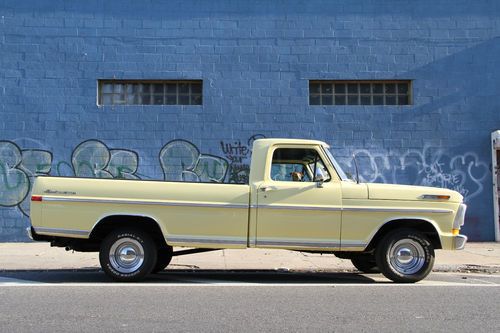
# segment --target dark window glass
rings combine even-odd
[[[191,88],[191,93],[195,94],[199,94],[201,95],[202,93],[201,84],[199,85],[193,85],[192,83]]]
[[[310,95],[310,105],[321,105],[320,100],[320,95],[318,94],[316,95]]]
[[[363,94],[370,94],[371,87],[370,84],[360,84],[360,93]]]
[[[396,105],[396,96],[392,95],[386,95],[386,105]]]
[[[378,96],[380,95],[374,95],[373,98],[373,105],[384,105],[384,96],[382,95]]]
[[[127,80],[99,80],[98,100],[100,105],[202,105],[202,81],[145,81],[135,80],[131,81]]]
[[[392,83],[386,83],[385,86],[385,93],[388,94],[392,94],[396,93],[396,85]]]
[[[358,105],[359,103],[358,99],[358,95],[348,95],[348,105]]]
[[[164,103],[163,95],[154,95],[154,104],[157,105],[163,105]]]
[[[321,101],[322,99],[322,105],[332,105],[333,103],[333,95],[322,95]]]
[[[338,94],[344,94],[346,91],[346,87],[345,89],[346,85],[344,84],[335,84],[335,93]]]
[[[166,98],[166,104],[169,105],[173,105],[177,104],[177,96],[175,95],[167,95]]]
[[[348,93],[350,94],[354,94],[358,93],[358,84],[348,84]]]
[[[178,100],[178,104],[183,105],[188,105],[189,103],[189,95],[179,95]]]
[[[410,104],[408,102],[408,96],[398,96],[398,105],[406,105]]]
[[[371,105],[371,99],[370,95],[361,95],[360,98],[360,104],[363,105]]]
[[[376,94],[383,94],[383,84],[373,84],[373,93]]]
[[[346,105],[346,95],[336,95],[335,98],[335,104],[338,105]]]
[[[112,93],[113,91],[113,85],[109,83],[105,84],[103,84],[102,87],[102,93]]]
[[[194,105],[200,105],[202,104],[202,100],[200,99],[202,99],[201,95],[191,95],[191,103],[189,104]]]
[[[320,84],[315,83],[311,83],[310,86],[310,94],[314,94],[318,93],[319,95],[320,91]]]
[[[333,86],[330,84],[322,84],[322,94],[331,94],[333,93],[332,88]]]
[[[142,104],[144,105],[148,105],[152,104],[151,101],[151,99],[149,95],[143,95],[142,98]]]
[[[184,83],[182,83],[178,85],[178,92],[181,94],[185,94],[189,93],[189,85]]]
[[[408,85],[406,84],[398,84],[398,93],[401,94],[407,94],[408,92]]]
[[[177,92],[177,84],[166,84],[166,93],[169,94],[176,94]]]
[[[164,90],[164,85],[162,84],[154,84],[154,93],[157,94],[163,94]]]

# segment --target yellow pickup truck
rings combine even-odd
[[[162,270],[169,264],[172,256],[218,249],[269,248],[311,252],[332,253],[341,258],[350,259],[355,267],[363,272],[380,272],[394,282],[416,282],[426,277],[431,271],[434,261],[434,249],[459,250],[464,248],[467,237],[458,233],[464,222],[466,207],[460,194],[452,190],[428,187],[359,183],[349,179],[331,154],[328,145],[320,141],[292,139],[258,139],[254,143],[248,184],[200,183],[53,177],[38,177],[34,184],[31,200],[31,226],[28,231],[32,239],[78,251],[99,251],[100,262],[104,272],[117,281],[137,281],[152,273]],[[185,247],[192,248],[174,252],[172,247]]]

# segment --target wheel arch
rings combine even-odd
[[[114,214],[103,217],[95,224],[90,233],[89,238],[91,240],[100,242],[102,240],[113,230],[120,228],[125,228],[127,227],[140,229],[150,234],[157,244],[159,246],[167,246],[163,231],[160,225],[156,219],[150,216],[129,214]]]
[[[377,230],[369,242],[366,251],[372,251],[376,246],[381,239],[390,232],[397,229],[408,228],[414,229],[426,235],[435,249],[441,249],[442,247],[441,241],[438,230],[439,230],[433,222],[429,220],[422,218],[396,218],[398,219],[393,219],[386,222]]]

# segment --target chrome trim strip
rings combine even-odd
[[[243,208],[247,209],[249,206],[246,204],[236,204],[214,203],[206,203],[184,202],[159,202],[140,200],[131,200],[109,199],[94,199],[76,198],[54,197],[49,197],[43,196],[42,201],[57,202],[67,202],[90,203],[98,203],[121,204],[151,205],[183,207],[197,207],[220,208]]]
[[[349,242],[341,241],[341,248],[367,248],[365,247],[369,244],[367,243],[363,243]]]
[[[106,199],[91,199],[79,198],[51,197],[43,196],[43,201],[54,202],[68,202],[91,203],[127,204],[148,205],[153,205],[179,207],[193,207],[216,208],[230,208],[237,209],[260,208],[270,209],[291,210],[304,210],[327,211],[359,211],[382,212],[394,212],[417,213],[428,213],[445,214],[452,213],[452,210],[445,209],[391,208],[348,207],[338,207],[304,206],[280,205],[272,205],[268,204],[262,205],[233,204],[217,203],[174,202],[161,202],[134,200]]]
[[[381,208],[359,207],[332,207],[310,206],[302,206],[280,205],[274,205],[267,204],[263,205],[257,205],[256,208],[274,209],[289,210],[303,210],[326,211],[354,211],[385,212],[393,212],[416,213],[429,213],[444,214],[448,214],[453,212],[452,210],[444,209],[435,209],[401,208]]]
[[[215,238],[211,239],[193,238],[189,237],[182,237],[176,236],[174,237],[167,237],[167,244],[168,242],[177,243],[191,243],[214,244],[225,244],[242,245],[246,245],[248,240],[244,239],[219,239]]]
[[[306,210],[325,211],[342,211],[342,207],[331,207],[311,206],[302,206],[282,205],[271,205],[268,204],[264,205],[258,205],[257,208],[275,209],[282,210]]]
[[[31,226],[30,227],[26,227],[26,232],[28,237],[32,240],[34,240],[33,238]]]
[[[445,201],[450,199],[452,197],[449,195],[440,195],[428,194],[424,194],[420,196],[419,199],[426,200],[432,200]],[[448,197],[446,198],[439,198],[441,197]]]
[[[454,240],[455,250],[461,250],[465,248],[465,245],[468,239],[468,237],[464,235],[457,235]]]
[[[447,209],[433,209],[405,208],[380,208],[360,207],[343,207],[342,211],[359,211],[382,212],[393,212],[416,213],[426,213],[447,214],[451,213],[454,211]]]
[[[285,246],[296,247],[319,248],[339,248],[341,243],[335,242],[301,242],[287,241],[283,241],[271,240],[273,241],[261,240],[257,239],[256,245],[259,246]]]
[[[453,224],[453,229],[459,229],[464,225],[465,221],[465,215],[467,208],[468,207],[464,204],[460,204],[455,217]]]
[[[51,234],[58,233],[56,234],[74,235],[83,236],[87,236],[91,233],[89,231],[81,230],[64,229],[60,228],[52,228],[38,227],[34,227],[35,232],[38,233],[47,233]]]

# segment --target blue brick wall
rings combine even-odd
[[[352,167],[350,155],[358,156],[363,180],[450,187],[463,193],[469,206],[465,231],[473,240],[492,240],[494,236],[491,162],[489,134],[500,127],[500,99],[498,79],[500,75],[500,3],[494,0],[455,0],[404,2],[392,0],[338,1],[196,1],[61,1],[48,0],[22,1],[1,0],[0,5],[0,108],[0,241],[26,240],[21,230],[28,224],[29,207],[26,200],[34,174],[113,177],[118,178],[214,180],[237,181],[247,174],[252,140],[259,136],[313,138],[329,141],[333,152],[347,169]],[[103,78],[149,79],[203,79],[204,106],[156,106],[96,107],[96,81]],[[308,79],[408,79],[413,81],[413,106],[369,106],[321,107],[308,105]],[[180,171],[175,165],[181,158],[187,168]]]

